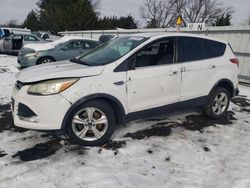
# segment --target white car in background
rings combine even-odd
[[[238,91],[238,61],[228,44],[221,41],[202,36],[178,33],[169,34],[139,34],[115,39],[98,47],[82,56],[73,63],[68,61],[38,66],[21,71],[16,76],[17,80],[12,95],[12,108],[15,126],[36,130],[56,130],[67,134],[72,141],[82,145],[94,146],[103,144],[109,140],[116,126],[124,124],[130,120],[164,114],[173,111],[197,107],[201,108],[206,115],[214,119],[218,119],[226,113],[231,99]]]

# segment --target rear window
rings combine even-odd
[[[186,62],[200,60],[218,57],[223,55],[225,51],[226,45],[223,43],[211,40],[198,38],[192,37],[178,37],[178,43],[179,49],[178,58],[178,62]]]
[[[3,29],[4,33],[5,36],[9,36],[10,35],[10,31],[7,29]]]

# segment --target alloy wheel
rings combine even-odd
[[[44,59],[42,62],[42,64],[51,63],[53,61],[50,59]]]
[[[218,93],[214,99],[212,107],[212,109],[214,113],[214,114],[219,115],[223,114],[226,109],[228,104],[228,99],[229,101],[227,94],[223,92],[219,92],[221,93]]]
[[[106,133],[108,126],[108,119],[104,112],[99,109],[92,107],[86,107],[86,108],[79,110],[74,116],[72,122],[72,129],[75,135],[80,139],[86,141],[94,141],[99,139]]]

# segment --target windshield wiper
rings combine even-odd
[[[80,60],[81,59],[74,58],[69,61],[79,64],[82,64],[88,66],[94,66],[92,65],[87,63]]]

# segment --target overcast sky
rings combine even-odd
[[[0,24],[4,24],[11,19],[17,19],[20,23],[24,20],[28,13],[31,9],[35,9],[37,0],[0,0]],[[139,8],[143,3],[143,0],[101,0],[99,8],[102,16],[112,16],[110,15],[125,16],[129,14],[135,17],[136,21],[140,21]],[[250,14],[250,0],[222,0],[226,6],[232,6],[235,11],[232,22],[235,25],[241,24]]]

